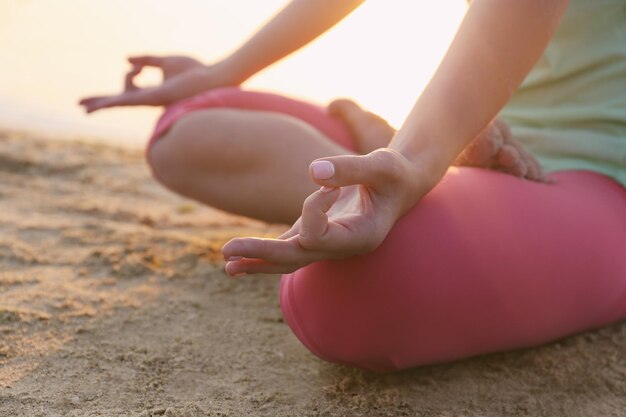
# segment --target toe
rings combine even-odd
[[[352,100],[345,98],[340,98],[332,101],[327,107],[329,114],[340,118],[344,118],[354,114],[356,112],[364,112],[361,108],[357,103]]]

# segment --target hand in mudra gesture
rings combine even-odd
[[[231,276],[246,273],[289,273],[313,262],[326,259],[339,259],[372,251],[380,245],[398,218],[418,201],[430,188],[430,179],[426,180],[417,169],[418,165],[411,163],[399,153],[386,147],[362,156],[347,155],[326,158],[312,162],[310,170],[313,180],[323,187],[305,199],[301,216],[291,228],[277,239],[243,238],[232,239],[223,247],[223,255],[228,262],[225,269]]]
[[[124,87],[121,93],[116,94],[83,98],[80,103],[85,109],[89,113],[105,108],[124,106],[137,106],[141,105],[156,106],[166,106],[177,101],[194,95],[211,88],[228,85],[228,81],[221,75],[223,71],[219,70],[219,64],[208,66],[193,58],[182,56],[169,56],[165,57],[149,56],[129,57],[128,62],[133,66],[125,76]],[[152,67],[160,69],[162,73],[162,82],[159,86],[139,87],[135,84],[135,78],[147,67]]]

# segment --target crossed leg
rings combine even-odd
[[[281,286],[281,307],[289,325],[309,349],[324,359],[374,370],[391,370],[489,352],[535,345],[626,317],[626,258],[622,255],[626,242],[626,193],[622,187],[602,175],[579,171],[554,174],[555,183],[550,185],[521,180],[510,175],[474,168],[452,168],[442,182],[395,226],[384,243],[371,254],[340,261],[318,262],[282,279]],[[218,208],[264,220],[289,223],[298,217],[303,199],[316,188],[307,177],[306,167],[315,158],[350,152],[347,145],[333,144],[333,120],[322,113],[316,122],[307,117],[297,117],[298,101],[276,109],[270,99],[256,108],[242,108],[222,99],[211,107],[204,102],[178,118],[147,152],[156,177],[172,190]]]
[[[300,120],[277,113],[232,109],[211,109],[195,111],[184,116],[159,140],[148,150],[148,158],[154,174],[165,186],[178,193],[214,207],[233,213],[275,223],[292,223],[299,217],[304,199],[318,188],[308,177],[307,167],[315,158],[350,153],[350,151],[330,141],[318,131]]]
[[[316,188],[307,175],[306,167],[316,158],[351,153],[368,153],[377,148],[386,146],[396,131],[382,119],[346,99],[334,100],[327,109],[274,94],[243,91],[237,88],[223,88],[213,90],[176,104],[168,109],[159,122],[147,152],[148,160],[157,179],[167,187],[178,193],[223,210],[271,222],[293,223],[299,216],[303,201]],[[476,138],[460,158],[465,157],[457,165],[493,167],[493,159],[497,155],[507,160],[496,164],[514,175],[523,176],[533,164],[523,163],[524,151],[518,152],[506,143],[501,147],[502,139],[497,129],[491,128]],[[527,177],[536,179],[540,177],[537,166]]]
[[[313,353],[326,360],[377,371],[387,371],[440,362],[486,353],[539,345],[573,333],[601,326],[626,318],[626,191],[621,185],[602,175],[586,171],[562,171],[551,175],[552,184],[542,184],[487,170],[461,167],[451,169],[437,186],[396,223],[381,246],[371,253],[339,261],[317,262],[283,277],[281,283],[281,306],[287,322],[298,337]]]

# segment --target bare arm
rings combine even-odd
[[[223,247],[223,253],[228,262],[225,268],[229,274],[260,272],[290,272],[310,263],[325,259],[337,259],[368,252],[378,247],[400,216],[405,213],[433,188],[466,145],[494,118],[523,80],[548,43],[567,5],[568,0],[474,0],[449,50],[428,86],[419,98],[404,124],[394,137],[388,148],[382,148],[362,156],[345,155],[326,158],[312,162],[310,169],[312,179],[323,188],[309,196],[303,206],[302,216],[291,229],[276,240],[247,238],[233,239]]]
[[[84,106],[87,112],[118,106],[150,105],[155,106],[167,105],[210,89],[223,86],[239,85],[258,72],[309,43],[340,21],[361,4],[365,0],[294,0],[278,13],[254,35],[231,55],[213,65],[205,65],[198,61],[187,57],[172,56],[166,57],[145,56],[141,57],[130,57],[129,62],[134,66],[127,75],[124,92],[112,95],[87,97],[79,103]],[[163,74],[163,83],[154,87],[139,88],[132,81],[147,66],[158,67]]]
[[[497,114],[506,103],[543,52],[568,4],[568,0],[473,0],[461,26],[440,66],[415,105],[407,119],[388,147],[396,150],[413,162],[424,164],[428,172],[432,174],[431,187],[440,179],[459,153]]]
[[[366,0],[294,0],[277,14],[251,38],[223,62],[231,71],[237,81],[242,82],[256,73],[293,52],[301,48],[328,30],[362,4]]]

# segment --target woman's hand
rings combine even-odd
[[[246,273],[289,273],[313,262],[325,259],[339,259],[370,252],[380,245],[397,219],[418,201],[434,184],[429,178],[420,175],[417,168],[398,152],[387,148],[382,148],[362,156],[337,156],[314,161],[310,167],[311,178],[323,187],[309,196],[304,203],[302,214],[292,228],[277,239],[243,238],[232,239],[223,248],[227,274],[234,275]]]
[[[508,125],[502,118],[497,117],[475,138],[471,141],[452,164],[458,166],[471,166],[491,169],[507,173],[518,177],[540,182],[546,182],[546,177],[541,166],[532,153],[528,151],[514,138]]]
[[[158,57],[154,56],[140,56],[127,59],[132,67],[125,77],[124,89],[121,93],[112,95],[90,97],[82,99],[80,103],[88,113],[105,108],[121,106],[135,106],[139,105],[160,106],[165,106],[182,99],[187,98],[206,90],[220,86],[235,85],[227,76],[228,72],[222,66],[222,62],[209,67],[192,58],[181,56]],[[142,88],[137,86],[134,81],[135,77],[139,75],[145,67],[154,67],[161,70],[163,79],[161,85]]]

